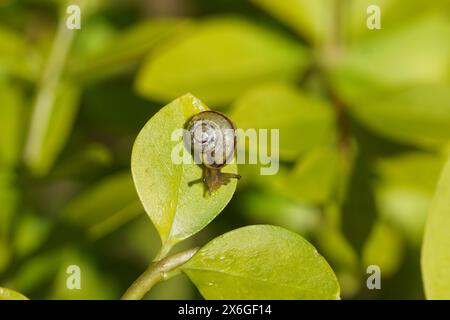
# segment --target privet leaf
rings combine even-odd
[[[244,129],[278,129],[280,142],[279,149],[279,155],[281,160],[296,160],[303,151],[329,143],[334,140],[334,128],[335,122],[332,108],[324,101],[312,97],[300,91],[290,84],[276,83],[256,87],[237,99],[232,109],[231,114],[238,127]]]
[[[35,118],[31,127],[28,140],[27,147],[25,151],[25,161],[33,173],[38,176],[46,175],[53,165],[66,143],[70,135],[78,110],[80,94],[80,88],[72,82],[63,81],[58,86],[55,98],[49,111],[51,113],[48,121],[44,121],[43,118]],[[40,134],[35,134],[34,130],[42,133],[42,139]]]
[[[418,86],[371,101],[361,102],[357,105],[353,105],[350,109],[354,116],[360,121],[373,130],[382,135],[400,142],[429,146],[434,146],[444,144],[450,141],[450,110],[449,106],[450,96],[450,86]]]
[[[336,151],[330,148],[317,148],[306,154],[301,160],[297,162],[293,169],[289,172],[281,171],[279,176],[274,178],[270,186],[272,187],[274,192],[279,192],[291,199],[307,203],[319,204],[328,202],[337,190],[337,182],[339,170],[339,156]]]
[[[446,159],[440,156],[430,153],[416,152],[402,154],[398,156],[382,158],[375,163],[375,170],[378,177],[375,186],[375,193],[378,211],[385,220],[394,226],[399,230],[413,243],[417,245],[421,245],[426,218],[432,199],[440,173],[442,167],[445,163]]]
[[[195,164],[175,164],[172,160],[171,155],[175,147],[183,144],[181,136],[176,142],[171,140],[172,133],[177,129],[181,129],[192,116],[202,111],[208,110],[207,106],[191,95],[187,94],[170,103],[153,116],[138,135],[133,149],[131,162],[133,177],[137,191],[146,211],[158,231],[163,242],[169,247],[174,244],[196,233],[204,227],[221,212],[231,198],[236,188],[236,181],[232,181],[209,196],[204,196],[204,188],[202,184],[188,185],[190,181],[199,179],[202,175],[202,168]],[[230,164],[224,168],[224,171],[237,172],[236,165]]]
[[[254,85],[273,80],[287,80],[297,78],[305,68],[309,60],[303,47],[291,40],[273,32],[240,19],[222,18],[207,21],[199,24],[195,32],[173,45],[151,56],[138,75],[136,86],[140,94],[149,98],[167,101],[190,91],[195,95],[200,96],[208,103],[219,105],[228,103],[238,95]]]
[[[447,68],[450,51],[450,45],[447,40],[450,36],[450,24],[447,17],[443,14],[422,17],[407,25],[378,33],[369,33],[371,37],[356,43],[348,49],[339,68],[343,82],[350,74],[357,78],[353,84],[357,86],[359,81],[370,81],[388,87],[401,87],[422,84],[434,84],[448,80]],[[360,97],[364,101],[364,94]]]
[[[131,176],[128,172],[123,172],[108,177],[99,183],[71,201],[64,210],[62,219],[87,231],[88,236],[94,238],[98,238],[107,234],[133,219],[143,212],[142,206],[137,196]]]
[[[96,79],[125,71],[136,65],[143,58],[155,47],[162,42],[172,39],[190,26],[190,22],[186,20],[170,19],[163,19],[153,20],[153,19],[136,25],[114,37],[99,49],[86,55],[81,53],[74,57],[74,60],[69,67],[69,71],[71,75],[89,82]]]
[[[0,26],[0,72],[5,71],[15,76],[32,81],[36,79],[42,66],[42,57],[25,41],[25,37],[21,34],[17,33],[13,30],[8,29],[3,26]]]
[[[317,252],[313,246],[297,234],[279,227],[266,225],[258,225],[240,228],[227,233],[211,241],[197,252],[182,268],[206,299],[339,299],[339,285],[333,272],[323,257]]]
[[[0,287],[0,300],[28,300],[28,298],[21,294],[11,289],[4,288]]]
[[[403,239],[397,230],[388,224],[382,221],[378,221],[374,226],[368,239],[363,248],[363,266],[375,265],[379,266],[382,271],[382,276],[387,277],[392,276],[399,268],[403,258]]]
[[[295,31],[304,36],[314,43],[319,43],[325,40],[330,29],[332,21],[332,17],[334,7],[332,1],[320,0],[316,0],[312,1],[308,0],[279,0],[275,1],[271,0],[250,0],[279,19]]]
[[[428,215],[423,242],[421,262],[425,292],[428,299],[450,299],[450,235],[449,231],[450,227],[450,158],[443,171],[430,209]]]

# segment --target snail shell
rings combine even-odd
[[[190,137],[190,146],[196,163],[200,163],[209,168],[220,168],[231,162],[234,156],[235,148],[236,144],[235,127],[231,120],[221,113],[214,111],[204,111],[191,118],[187,125],[187,129]]]

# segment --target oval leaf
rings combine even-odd
[[[21,294],[11,289],[4,288],[0,287],[0,300],[28,300],[28,298]]]
[[[279,153],[280,159],[289,161],[296,160],[302,152],[317,146],[325,145],[334,140],[334,128],[335,121],[333,112],[331,107],[324,101],[319,100],[301,92],[290,84],[278,83],[266,84],[255,88],[238,98],[233,107],[231,114],[238,127],[245,130],[253,128],[260,129],[278,129],[280,138],[279,145]]]
[[[183,146],[182,138],[172,142],[171,135],[175,130],[183,128],[189,118],[202,111],[208,110],[207,106],[191,95],[187,94],[166,106],[153,116],[138,135],[133,149],[131,162],[133,177],[137,191],[145,209],[159,233],[164,244],[170,246],[196,233],[204,227],[221,212],[231,198],[236,188],[236,181],[232,181],[209,196],[205,196],[203,185],[199,184],[188,186],[188,182],[199,179],[202,175],[201,167],[195,164],[174,164],[170,155],[177,146]],[[231,163],[223,171],[237,172],[237,166]]]
[[[326,40],[327,35],[332,27],[333,9],[334,9],[332,1],[320,0],[279,0],[275,1],[271,0],[251,0],[251,1],[277,18],[295,31],[304,36],[309,40],[315,43],[320,43]]]
[[[272,80],[283,80],[296,79],[304,69],[309,60],[302,46],[284,37],[240,19],[227,19],[223,18],[208,21],[199,25],[197,31],[184,39],[152,56],[140,72],[137,81],[137,90],[145,97],[160,99],[166,101],[190,91],[194,94],[200,96],[210,104],[226,104],[251,86]]]
[[[425,231],[421,258],[425,292],[428,299],[450,299],[450,235],[449,231],[450,227],[450,158],[444,169],[428,215]]]
[[[338,299],[340,289],[335,275],[325,260],[310,243],[297,234],[282,228],[268,225],[257,225],[242,228],[229,232],[213,240],[198,251],[195,256],[181,268],[195,284],[203,296],[207,299]]]
[[[447,16],[441,14],[419,18],[410,24],[406,24],[399,28],[387,29],[381,33],[373,32],[369,33],[371,36],[350,46],[339,68],[340,77],[339,81],[344,83],[348,81],[347,77],[351,76],[356,78],[346,85],[359,87],[361,81],[369,81],[387,88],[404,87],[421,84],[434,84],[443,82],[448,80],[447,68],[450,51],[450,45],[448,39],[450,35],[450,24]],[[363,100],[368,98],[363,91],[359,97]]]
[[[357,105],[351,106],[351,111],[357,119],[369,127],[376,132],[386,137],[402,142],[428,146],[432,146],[444,144],[450,141],[450,110],[449,106],[450,96],[450,87],[446,86],[419,86],[368,102],[362,102]]]

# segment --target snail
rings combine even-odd
[[[186,144],[193,155],[195,162],[202,165],[203,169],[203,176],[199,179],[189,182],[190,186],[197,183],[202,182],[209,193],[210,194],[219,189],[221,186],[229,183],[231,179],[238,179],[242,178],[239,174],[221,172],[221,169],[233,160],[235,152],[236,144],[235,126],[231,120],[222,113],[214,111],[203,111],[193,116],[187,123],[186,127],[188,135],[184,137]]]

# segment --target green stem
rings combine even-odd
[[[142,299],[147,292],[156,284],[161,281],[166,280],[175,275],[178,274],[178,268],[188,261],[198,250],[198,248],[193,248],[163,259],[158,261],[152,262],[142,275],[137,278],[120,299],[125,300],[135,300]]]

